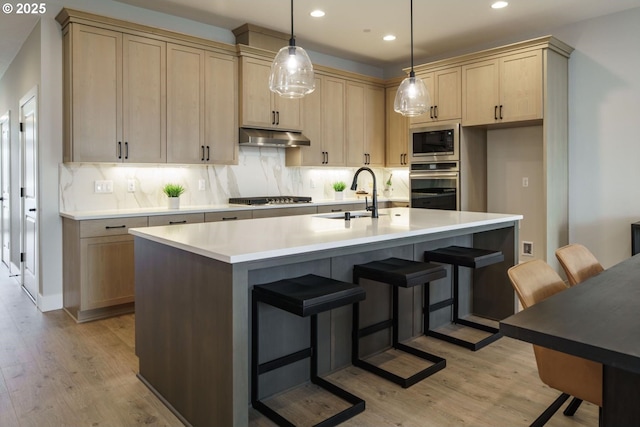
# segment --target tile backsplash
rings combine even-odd
[[[357,168],[325,168],[285,167],[285,149],[275,148],[240,147],[238,165],[167,165],[87,163],[73,163],[61,164],[59,169],[60,211],[81,211],[165,207],[167,202],[161,188],[167,183],[175,183],[183,185],[187,191],[181,196],[181,206],[193,206],[226,204],[229,197],[272,196],[279,195],[309,196],[316,201],[335,198],[331,183],[342,180],[349,186]],[[372,168],[376,175],[379,195],[383,195],[384,184],[392,173],[392,196],[409,199],[408,170],[397,169]],[[112,181],[113,193],[95,193],[95,182],[101,180]],[[364,173],[359,176],[359,184],[370,191],[372,182],[369,174]],[[354,197],[354,193],[347,188],[345,198]],[[134,185],[136,191],[129,191],[129,182]]]

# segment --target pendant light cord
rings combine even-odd
[[[294,32],[294,21],[293,4],[293,0],[291,0],[291,29],[290,46],[294,46],[295,45]]]
[[[411,66],[410,77],[414,77],[415,76],[414,69],[414,50],[413,46],[414,42],[413,29],[413,0],[410,0],[410,18],[411,24],[410,22],[411,36]]]

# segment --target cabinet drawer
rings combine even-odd
[[[158,226],[179,224],[194,223],[199,223],[204,222],[204,213],[194,213],[190,214],[178,214],[166,215],[150,216],[148,219],[148,226]]]
[[[148,223],[148,219],[145,215],[141,217],[115,218],[111,219],[89,220],[80,221],[80,238],[94,237],[118,235],[127,234],[129,228],[142,227],[146,227]]]
[[[212,212],[205,213],[205,222],[227,221],[232,220],[253,219],[252,210],[238,210],[236,211]]]

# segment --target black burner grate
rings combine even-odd
[[[312,201],[312,197],[295,196],[262,196],[260,197],[251,197],[229,198],[229,204],[255,205],[278,204],[286,204],[309,203]]]

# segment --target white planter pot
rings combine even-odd
[[[178,197],[168,197],[168,208],[171,209],[179,209],[180,202],[180,198]]]
[[[340,191],[336,191],[335,194],[335,200],[343,200],[344,198],[344,192]]]

